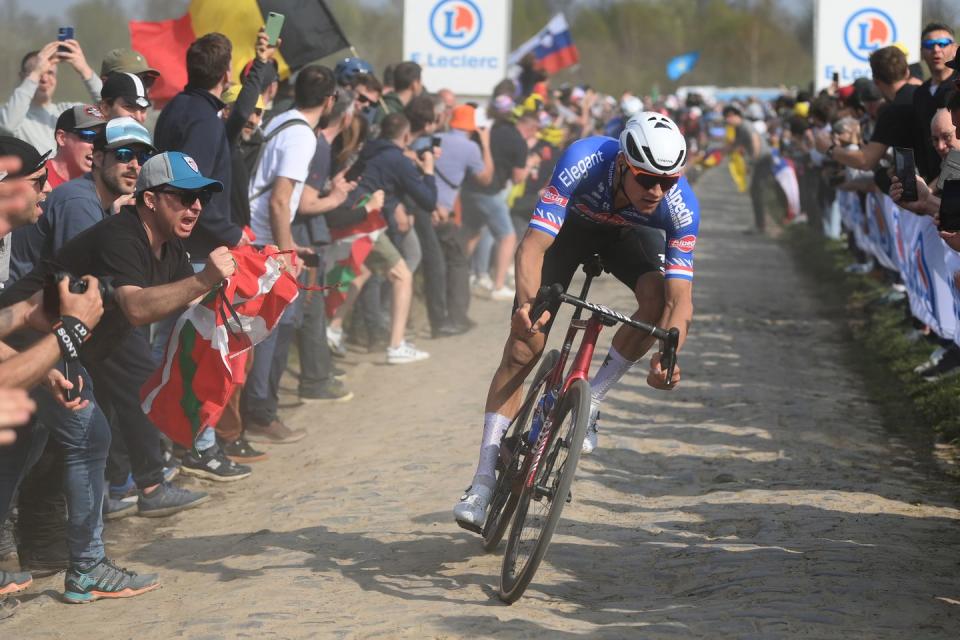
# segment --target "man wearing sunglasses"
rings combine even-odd
[[[142,327],[189,305],[234,273],[236,265],[225,246],[212,250],[202,271],[194,273],[182,241],[190,235],[210,194],[223,190],[222,183],[202,176],[191,158],[175,151],[152,157],[143,167],[136,182],[136,204],[124,206],[118,214],[109,217],[64,245],[52,260],[46,260],[0,295],[0,307],[10,306],[32,298],[58,270],[113,278],[114,295],[99,324],[80,348],[74,374],[94,379],[98,397],[84,396],[97,423],[103,421],[99,380],[112,355],[126,348],[126,337],[132,335],[134,327]],[[159,587],[157,575],[140,575],[113,565],[105,556],[101,536],[104,468],[109,437],[102,434],[88,447],[97,449],[85,479],[89,492],[85,513],[70,513],[71,522],[82,523],[85,534],[65,578],[65,600],[72,602],[88,602],[101,598],[132,597]],[[148,365],[125,371],[129,385],[139,390],[153,368]],[[140,506],[151,508],[165,496],[167,484],[150,492],[140,491]],[[189,504],[194,507],[206,500],[205,495]]]
[[[80,177],[91,170],[93,142],[106,123],[106,119],[96,106],[90,105],[76,105],[64,111],[57,120],[55,134],[57,149],[56,155],[47,162],[48,181],[53,189],[70,180]]]
[[[540,286],[556,283],[568,286],[582,262],[599,253],[605,268],[634,292],[639,307],[632,317],[661,326],[679,328],[682,348],[692,316],[693,255],[699,226],[699,207],[694,193],[682,174],[686,158],[686,139],[673,120],[654,112],[641,112],[627,122],[619,140],[597,135],[573,143],[559,160],[549,184],[544,190],[516,254],[517,291],[510,333],[487,396],[479,462],[470,488],[453,509],[456,520],[471,531],[483,525],[494,482],[500,441],[520,405],[523,380],[531,372],[543,350],[557,306],[537,318],[530,318],[531,305]],[[590,426],[581,451],[586,454],[596,448],[599,407],[609,389],[654,345],[654,339],[622,324],[607,356],[591,382],[592,397]],[[659,352],[652,356],[647,381],[655,389],[672,390],[680,380],[679,368],[670,380],[661,365]]]
[[[931,142],[931,122],[937,109],[944,108],[948,94],[955,89],[957,77],[956,70],[952,67],[957,48],[952,28],[942,23],[930,23],[924,27],[921,37],[921,56],[930,73],[930,77],[913,93],[913,106],[919,132],[916,157],[917,167],[922,177],[929,180],[940,173],[940,158]]]
[[[13,237],[13,260],[12,274],[14,278],[22,277],[43,259],[50,259],[69,240],[117,211],[120,205],[130,203],[141,166],[155,152],[149,132],[137,122],[128,117],[113,119],[104,126],[99,126],[89,144],[91,164],[90,172],[62,184],[47,200],[43,216],[36,225],[18,230]]]

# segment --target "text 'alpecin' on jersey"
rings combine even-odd
[[[692,280],[694,256],[700,218],[698,201],[688,181],[683,177],[665,196],[655,212],[649,215],[642,214],[631,205],[619,210],[614,208],[615,192],[613,186],[616,170],[616,158],[620,150],[617,139],[603,136],[592,136],[573,143],[565,152],[557,164],[550,182],[535,209],[529,227],[556,237],[567,215],[577,215],[596,224],[618,226],[647,226],[665,231],[665,277]]]

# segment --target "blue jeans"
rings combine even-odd
[[[286,366],[289,349],[297,328],[302,322],[302,308],[305,292],[301,292],[297,299],[286,308],[278,324],[266,339],[256,345],[253,364],[248,374],[241,398],[241,414],[245,424],[250,422],[260,425],[268,425],[277,418],[279,383]]]
[[[38,407],[33,426],[27,433],[17,434],[23,439],[13,446],[0,448],[0,518],[8,515],[13,496],[30,467],[39,459],[49,436],[63,447],[65,462],[64,487],[68,507],[67,540],[71,563],[74,568],[86,569],[96,564],[104,557],[102,505],[104,497],[106,460],[110,442],[110,428],[103,413],[95,402],[92,379],[83,367],[74,363],[71,371],[72,377],[83,376],[82,398],[89,401],[89,405],[81,411],[71,411],[59,405],[52,395],[44,389],[36,388],[31,394]]]

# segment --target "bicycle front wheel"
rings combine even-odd
[[[509,447],[509,463],[502,467],[498,463],[498,478],[483,530],[483,548],[487,551],[493,551],[501,541],[515,509],[520,493],[516,486],[522,480],[517,476],[523,469],[523,459],[522,452],[525,448],[524,439],[530,427],[537,403],[546,390],[546,385],[549,377],[560,357],[559,351],[555,349],[548,352],[543,358],[530,386],[520,411],[508,429],[500,447]],[[507,456],[501,455],[501,461]]]
[[[569,495],[589,419],[590,401],[589,384],[584,380],[576,380],[559,402],[547,447],[538,465],[532,485],[524,488],[519,500],[509,536],[501,574],[500,599],[512,604],[524,593],[544,556]]]

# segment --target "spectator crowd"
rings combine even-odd
[[[103,543],[104,522],[132,515],[161,518],[208,503],[210,495],[176,485],[179,473],[215,483],[247,479],[272,447],[296,443],[308,434],[284,424],[278,411],[280,380],[295,349],[301,403],[348,402],[354,398],[340,363],[366,351],[393,366],[413,366],[431,356],[422,342],[468,333],[476,326],[469,314],[472,296],[508,303],[514,299],[512,255],[564,146],[586,135],[618,136],[628,118],[644,110],[670,114],[687,135],[691,178],[725,152],[751,196],[755,233],[766,231],[775,195],[786,203],[788,223],[807,223],[831,237],[848,236],[858,272],[884,268],[855,241],[860,235],[840,209],[880,192],[902,201],[902,181],[890,178],[890,152],[894,147],[914,149],[919,198],[899,205],[919,215],[937,215],[941,169],[960,148],[955,129],[960,115],[953,30],[937,23],[924,28],[921,45],[928,81],[897,46],[880,49],[870,57],[873,78],[818,93],[787,92],[771,104],[753,98],[724,105],[702,96],[608,96],[580,86],[554,85],[527,56],[517,77],[499,82],[484,105],[468,102],[443,87],[425,87],[417,63],[401,62],[378,72],[360,57],[343,58],[333,69],[315,63],[280,81],[275,49],[261,30],[251,61],[235,60],[231,41],[216,32],[199,37],[186,51],[187,86],[161,109],[150,101],[150,88],[160,75],[139,51],[110,51],[96,75],[77,41],[53,42],[22,57],[19,84],[0,111],[0,497],[0,559],[16,550],[21,570],[0,572],[0,618],[9,615],[34,576],[66,570],[64,598],[73,602],[138,595],[159,586],[159,577],[120,568],[107,557]],[[303,289],[246,361],[245,382],[235,386],[216,424],[203,424],[189,447],[169,440],[163,423],[143,412],[140,391],[163,360],[180,314],[236,273],[238,265],[231,251],[244,247],[270,252]],[[957,343],[916,320],[912,338],[931,342],[932,355],[917,373],[931,380],[960,371]],[[83,104],[56,102],[57,74],[69,67],[82,78],[90,99]],[[908,293],[897,270],[887,268],[891,304],[906,303]],[[960,250],[960,235],[943,233],[950,250]]]
[[[404,61],[377,72],[359,57],[344,58],[332,68],[312,63],[281,82],[275,48],[260,31],[253,61],[236,60],[230,39],[216,32],[196,38],[186,53],[187,86],[165,105],[153,105],[149,91],[160,75],[141,52],[125,49],[110,51],[95,74],[77,40],[55,41],[23,56],[19,84],[0,111],[0,513],[0,560],[18,559],[0,570],[0,617],[10,616],[18,603],[11,595],[29,587],[34,576],[65,571],[64,599],[69,602],[135,596],[159,587],[159,576],[123,569],[109,559],[103,545],[104,523],[131,515],[162,518],[209,503],[209,494],[177,485],[180,473],[213,483],[247,479],[273,446],[297,443],[307,432],[286,426],[278,413],[280,381],[295,348],[300,403],[348,402],[354,399],[341,363],[367,351],[393,366],[414,365],[430,356],[422,342],[468,333],[476,326],[468,314],[473,296],[509,304],[514,299],[512,254],[563,146],[592,132],[615,135],[628,117],[653,104],[626,93],[621,100],[581,87],[552,87],[529,57],[519,77],[499,82],[485,105],[465,101],[444,87],[424,87],[419,64]],[[173,442],[163,415],[143,411],[142,390],[175,346],[179,316],[239,272],[236,250],[272,255],[282,271],[296,278],[302,291],[245,361],[244,382],[234,386],[218,419],[199,426],[191,443]],[[56,102],[57,76],[69,68],[81,77],[90,99],[83,103]]]

